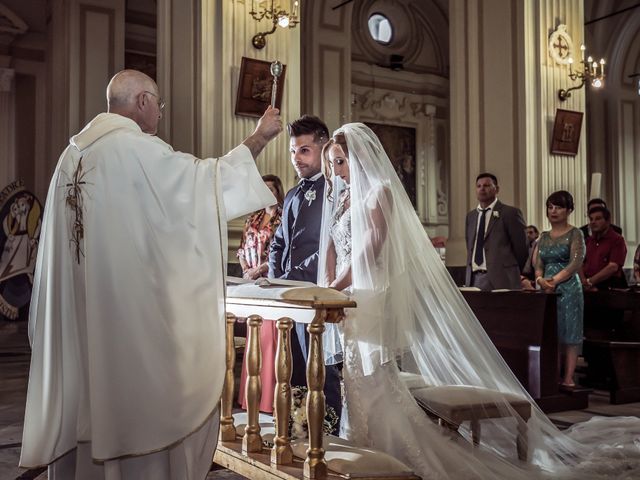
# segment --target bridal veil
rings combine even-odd
[[[610,420],[597,419],[579,426],[568,433],[559,431],[535,403],[504,361],[454,283],[428,237],[388,157],[375,134],[364,124],[352,122],[334,132],[334,141],[342,143],[349,162],[350,186],[328,171],[328,195],[325,199],[323,236],[320,246],[320,284],[324,270],[331,217],[341,191],[350,187],[351,204],[352,274],[351,295],[359,306],[346,318],[360,358],[363,376],[374,375],[381,367],[416,374],[429,386],[465,386],[486,388],[496,392],[494,403],[481,406],[502,412],[482,422],[481,447],[474,450],[465,442],[443,441],[445,435],[436,428],[426,428],[406,435],[426,451],[433,450],[434,458],[450,456],[459,463],[467,462],[477,472],[491,472],[492,477],[509,478],[547,476],[559,478],[614,476],[618,478],[637,476],[640,465],[640,419],[633,417]],[[518,422],[525,422],[511,406],[505,394],[517,395],[530,402],[532,413],[526,424],[528,435],[528,464],[517,460],[515,441]],[[401,412],[390,412],[381,422],[390,421]],[[470,439],[468,426],[461,425],[460,433]],[[612,441],[612,433],[622,433],[616,437],[619,443]],[[594,433],[607,426],[603,436]],[[408,397],[408,388],[399,393]]]

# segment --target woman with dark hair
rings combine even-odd
[[[576,387],[573,378],[576,366],[578,351],[583,339],[583,315],[584,303],[582,287],[579,276],[579,272],[585,256],[585,245],[582,231],[568,223],[568,217],[574,209],[573,195],[566,191],[558,191],[551,194],[546,201],[547,215],[552,227],[550,231],[543,232],[538,240],[536,268],[536,282],[545,292],[558,294],[557,305],[558,338],[561,345],[561,356],[564,356],[562,386],[569,388]]]
[[[237,256],[242,267],[244,279],[254,280],[262,276],[266,276],[268,271],[269,248],[274,235],[281,221],[284,190],[280,178],[275,175],[265,175],[261,178],[277,199],[278,203],[255,212],[248,217],[245,223],[241,243]]]
[[[279,177],[275,175],[265,175],[261,178],[277,199],[276,204],[255,212],[248,217],[245,223],[240,247],[237,253],[243,272],[243,278],[251,280],[267,276],[270,245],[277,229],[281,222],[284,191],[282,183]],[[262,372],[261,370],[262,396],[260,402],[260,410],[269,413],[273,412],[273,392],[275,385],[275,373],[274,366],[277,343],[277,329],[274,321],[264,320],[261,331]],[[246,356],[245,352],[238,398],[238,402],[245,408]]]

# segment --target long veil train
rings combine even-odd
[[[640,418],[594,419],[567,432],[560,432],[539,408],[503,360],[454,283],[430,241],[378,138],[365,124],[353,123],[342,127],[333,134],[344,138],[349,161],[350,185],[352,295],[359,307],[348,314],[344,324],[345,389],[349,424],[344,432],[355,441],[384,450],[409,464],[425,478],[599,478],[603,477],[632,478],[640,475]],[[490,407],[501,410],[503,417],[482,421],[482,448],[472,449],[469,442],[453,440],[423,414],[400,378],[400,370],[420,375],[427,384],[434,386],[460,385],[482,387],[506,394],[515,394],[531,402],[532,414],[526,425],[528,433],[528,463],[518,462],[515,447],[518,422],[524,422],[501,394]],[[341,179],[326,171],[331,187],[325,203],[320,254],[319,283],[325,282],[329,230],[339,194],[347,187]],[[468,438],[471,434],[462,427],[461,433]]]

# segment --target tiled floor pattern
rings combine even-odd
[[[26,325],[22,323],[10,323],[0,320],[0,480],[43,480],[47,478],[46,472],[42,469],[27,470],[18,468],[25,398],[26,394],[29,362],[29,352],[26,340]],[[567,411],[550,415],[550,417],[559,428],[563,429],[575,423],[588,420],[594,415],[615,416],[640,416],[640,403],[621,405],[610,405],[607,392],[597,391],[590,396],[588,409],[580,411]],[[210,473],[206,480],[241,480],[245,478],[226,469],[218,468]]]

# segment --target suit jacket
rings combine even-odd
[[[494,289],[520,289],[520,274],[528,257],[528,250],[525,230],[526,226],[521,211],[514,207],[503,204],[498,200],[491,214],[485,236],[484,245],[485,258],[489,279]],[[467,214],[466,221],[467,262],[466,275],[466,285],[471,285],[472,263],[473,250],[476,240],[477,225],[479,212],[474,209]]]
[[[315,190],[315,199],[310,202],[304,199],[298,202],[295,196],[300,186],[293,187],[285,196],[281,223],[275,234],[270,250],[269,263],[269,277],[313,282],[317,282],[318,257],[325,183],[325,179],[322,175],[309,190]]]

